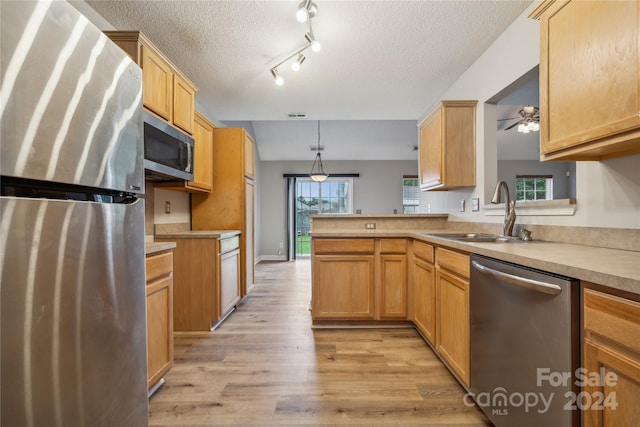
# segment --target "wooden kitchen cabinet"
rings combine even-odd
[[[199,89],[140,31],[104,31],[106,35],[119,46],[142,68],[143,88],[143,104],[146,109],[152,112],[170,124],[177,127],[191,135],[194,129],[195,94]]]
[[[158,253],[147,255],[146,260],[146,291],[147,313],[148,388],[151,389],[153,385],[159,381],[173,365],[173,252],[169,250]]]
[[[312,273],[313,277],[312,296],[312,320],[325,320],[374,319],[375,314],[374,299],[374,239],[312,239]]]
[[[382,321],[389,320],[404,321],[408,319],[407,241],[403,238],[320,238],[312,237],[312,286],[313,290],[312,303],[312,320],[371,320]]]
[[[583,288],[583,367],[590,373],[597,374],[603,381],[585,385],[582,391],[592,397],[592,405],[583,411],[583,427],[608,427],[636,425],[640,417],[640,407],[638,401],[640,394],[640,303],[592,289]],[[612,378],[610,382],[604,381],[608,378]]]
[[[555,1],[547,0],[538,6],[529,17],[540,19],[540,138],[541,160],[594,160],[640,152],[640,1]]]
[[[186,181],[156,182],[155,186],[170,190],[190,192],[195,192],[210,193],[213,186],[213,131],[216,127],[207,118],[196,110],[194,117],[193,137],[195,142],[194,155],[194,181]]]
[[[379,251],[379,255],[378,274],[379,291],[377,292],[378,298],[378,317],[381,319],[407,319],[407,247],[406,239],[378,239]]]
[[[236,235],[217,238],[201,236],[192,238],[186,237],[156,238],[156,241],[172,241],[176,243],[176,247],[174,251],[174,319],[173,326],[175,331],[208,331],[227,315],[230,310],[240,301],[239,248],[239,239]]]
[[[412,241],[413,255],[411,277],[411,281],[413,289],[413,321],[416,327],[432,346],[436,346],[436,294],[434,256],[434,249],[432,245],[416,240]]]
[[[421,190],[445,190],[454,188],[475,186],[475,114],[477,101],[441,101],[440,106],[419,124],[419,174]]]
[[[253,142],[245,130],[241,128],[214,128],[213,133],[212,156],[212,191],[208,194],[192,194],[192,230],[211,230],[232,229],[241,231],[240,247],[241,277],[241,288],[240,294],[243,298],[250,290],[254,282],[254,267],[255,263],[254,252],[254,180],[246,177],[253,175],[254,168],[253,164],[254,154],[248,151],[253,150]]]
[[[436,350],[441,357],[457,375],[465,385],[469,387],[469,368],[470,364],[469,355],[470,336],[469,315],[469,295],[470,259],[468,255],[440,247],[436,248]]]

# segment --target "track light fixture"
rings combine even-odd
[[[310,19],[317,15],[318,9],[316,4],[310,0],[303,0],[299,5],[297,15],[299,22],[304,22],[308,20],[309,24],[309,31],[304,36],[306,44],[296,50],[270,69],[270,71],[275,80],[275,82],[278,86],[282,86],[284,83],[284,78],[278,74],[278,68],[279,66],[297,56],[296,60],[291,63],[292,70],[296,72],[300,70],[302,63],[307,59],[303,54],[304,51],[310,48],[314,52],[319,52],[321,48],[321,44],[314,37]],[[305,18],[301,20],[301,16]]]
[[[305,22],[309,19],[315,17],[318,11],[317,5],[310,0],[304,0],[298,5],[298,9],[296,15],[297,20],[301,23]]]
[[[312,180],[317,182],[321,182],[325,181],[328,177],[324,170],[320,150],[320,123],[318,119],[318,147],[316,156],[309,175]]]

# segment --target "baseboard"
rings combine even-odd
[[[256,258],[256,264],[263,261],[268,261],[266,262],[273,261],[287,261],[287,256],[285,255],[262,255]]]

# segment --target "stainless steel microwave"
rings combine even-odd
[[[154,181],[171,181],[180,180],[193,181],[194,151],[194,139],[146,111],[144,111],[144,156],[145,178]]]

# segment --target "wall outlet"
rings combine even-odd
[[[472,198],[472,211],[475,212],[479,211],[479,198]]]
[[[171,212],[171,205],[170,201],[165,201],[165,214],[170,214]]]
[[[374,223],[365,223],[365,229],[376,229],[376,224]]]
[[[282,249],[283,249],[284,245],[283,247],[283,242],[280,242],[279,244],[279,248]]]
[[[465,199],[461,199],[460,202],[460,212],[465,212]]]

